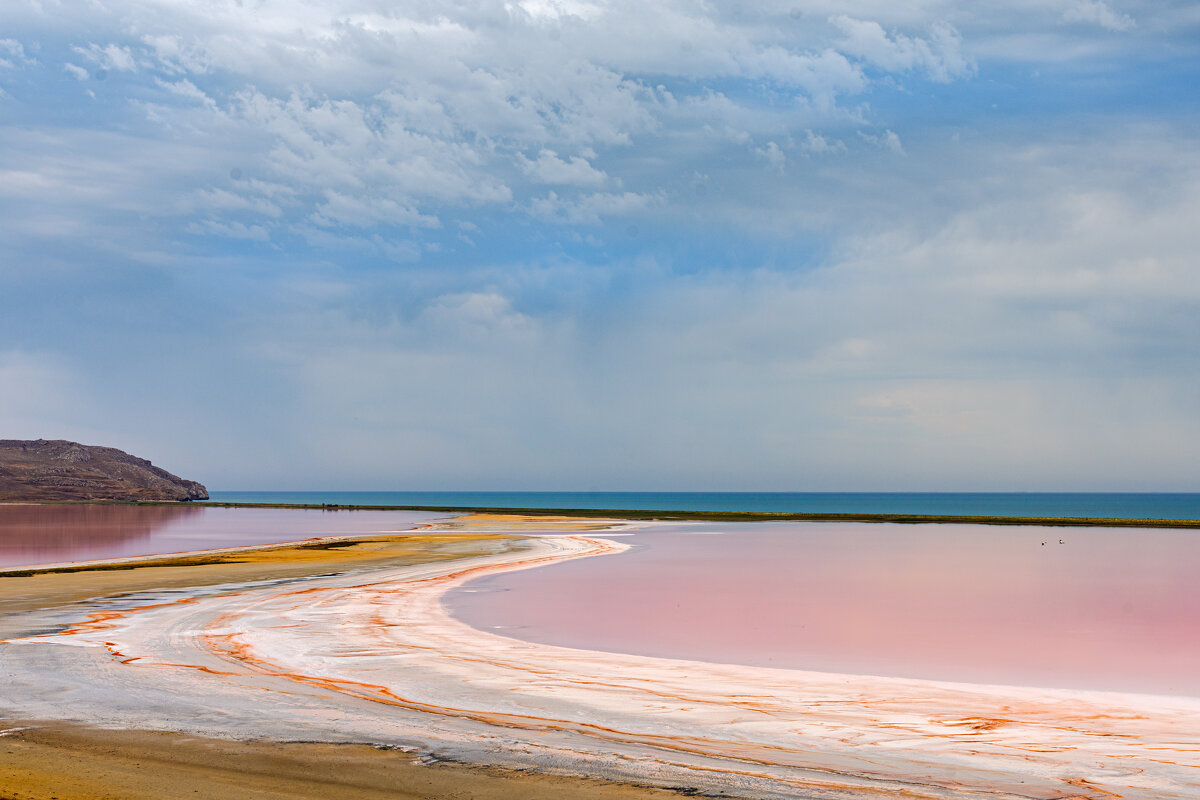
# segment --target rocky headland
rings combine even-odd
[[[75,501],[115,500],[120,501],[184,501],[209,499],[207,489],[200,483],[183,479],[154,465],[148,460],[136,457],[115,448],[85,445],[63,440],[0,440],[0,502]]]

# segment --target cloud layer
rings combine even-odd
[[[1194,488],[1197,295],[1195,266],[1200,189],[1194,86],[1198,17],[1188,4],[1087,2],[973,4],[597,2],[343,3],[120,0],[78,8],[48,0],[19,0],[0,40],[0,374],[11,388],[0,393],[0,436],[70,436],[141,450],[218,488],[947,489]]]

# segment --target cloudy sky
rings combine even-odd
[[[1200,470],[1200,8],[1193,2],[1122,0],[915,0],[610,1],[606,0],[5,0],[0,23],[0,438],[67,438],[122,447],[218,489],[936,490],[1199,490]]]

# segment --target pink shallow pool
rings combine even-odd
[[[402,511],[326,511],[287,509],[208,508],[199,506],[39,505],[0,505],[0,567],[130,557],[293,541],[326,536],[353,535],[406,530],[443,515]]]
[[[605,651],[786,668],[986,683],[1200,695],[1200,531],[880,524],[768,523],[734,526],[708,523],[650,529],[622,539],[635,547],[624,554],[577,560],[546,568],[503,574],[475,581],[449,596],[450,611],[470,625],[531,641]]]

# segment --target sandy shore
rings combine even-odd
[[[498,800],[645,800],[680,796],[676,793],[610,782],[437,762],[425,763],[408,753],[360,745],[243,741],[134,730],[103,730],[59,723],[9,721],[9,730],[0,735],[0,797],[13,800],[113,800],[193,800],[199,798],[235,797],[246,800],[325,800],[336,797],[351,800],[409,800],[491,798]]]
[[[154,589],[306,577],[337,571],[370,569],[451,559],[492,552],[517,538],[491,534],[478,536],[463,534],[451,536],[431,531],[406,534],[333,538],[287,544],[273,544],[194,553],[151,556],[75,565],[54,564],[37,567],[16,567],[0,571],[0,631],[4,630],[5,618],[23,612],[83,601],[89,598]],[[8,619],[10,625],[20,621]]]
[[[754,798],[984,800],[1183,800],[1200,796],[1200,702],[1194,699],[959,684],[679,661],[540,645],[472,628],[447,615],[440,600],[447,591],[481,575],[617,553],[627,546],[599,535],[574,531],[550,537],[430,533],[214,556],[218,563],[139,564],[117,572],[86,571],[0,580],[0,599],[25,610],[3,617],[6,719],[59,719],[143,732],[130,753],[148,742],[187,741],[180,733],[244,740],[247,770],[264,747],[279,757],[279,781],[290,780],[296,764],[349,752],[336,743],[371,743],[461,761]],[[32,604],[12,582],[25,582],[56,602],[119,586],[138,587],[137,593],[55,610]],[[47,734],[12,732],[13,742],[71,749],[75,729],[50,728]],[[554,790],[560,798],[577,791],[616,791],[618,786],[566,782]],[[363,758],[396,758],[414,769],[412,753],[372,750]],[[267,745],[263,739],[303,740],[305,745]],[[503,797],[499,790],[481,789],[478,796]],[[64,738],[38,743],[37,735]]]

